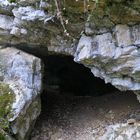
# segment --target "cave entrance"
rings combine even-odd
[[[46,77],[44,83],[46,84],[46,88],[48,92],[54,92],[64,96],[70,96],[68,95],[75,96],[99,96],[110,93],[110,92],[117,91],[117,89],[110,84],[105,84],[104,80],[94,77],[89,68],[87,68],[81,64],[79,64],[73,61],[73,57],[69,56],[57,55],[49,55],[45,63],[45,75]]]
[[[102,136],[107,129],[106,127],[115,123],[120,123],[126,122],[127,119],[132,118],[136,118],[136,116],[140,114],[140,105],[135,96],[132,92],[123,93],[119,91],[115,88],[109,84],[105,84],[103,80],[100,79],[93,76],[89,69],[80,64],[75,63],[72,57],[68,56],[53,55],[49,55],[46,60],[44,59],[45,66],[44,69],[44,90],[42,94],[42,110],[40,116],[37,121],[30,140],[84,140],[86,139],[91,140],[95,139],[98,140],[98,136]]]

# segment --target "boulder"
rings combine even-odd
[[[123,139],[128,140],[136,140],[140,139],[140,130],[139,132],[140,127],[139,123],[135,123],[130,125],[126,123],[124,123],[120,124],[122,123],[119,124],[111,125],[106,128],[107,130],[103,136],[98,139],[101,140],[125,140]]]
[[[36,120],[39,115],[41,110],[40,103],[41,81],[41,61],[40,59],[36,57],[23,52],[14,48],[2,48],[1,46],[0,51],[0,137],[5,137],[5,139],[11,140],[10,139],[6,137],[12,137],[10,138],[13,139],[26,140],[27,139],[32,128],[33,127]]]

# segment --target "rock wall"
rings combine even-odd
[[[135,123],[134,125],[130,125],[126,123],[122,124],[119,124],[111,125],[107,128],[107,132],[100,138],[98,139],[101,140],[117,140],[117,139],[121,140],[125,139],[127,140],[131,139],[132,140],[136,140],[140,139],[140,133],[139,131],[140,127],[139,123]]]
[[[17,139],[22,140],[26,140],[28,137],[30,131],[35,122],[35,121],[40,113],[40,98],[39,96],[41,88],[41,64],[40,59],[13,48],[0,48],[0,108],[0,135],[6,139],[11,140]]]
[[[24,0],[24,1],[19,0],[15,1],[1,0],[0,7],[0,16],[1,20],[0,25],[0,43],[5,46],[10,45],[16,46],[17,48],[24,49],[28,52],[28,48],[33,50],[38,49],[39,54],[44,56],[48,54],[48,52],[54,52],[64,54],[73,55],[75,62],[81,63],[90,68],[93,74],[98,77],[104,79],[106,83],[110,83],[121,90],[129,90],[138,91],[140,90],[139,77],[139,64],[140,58],[139,60],[140,51],[139,53],[140,41],[140,9],[139,11],[140,2],[136,0],[130,1],[116,0],[112,1],[108,0],[101,0],[97,3],[89,1],[77,1],[73,0],[72,2],[67,1],[63,2],[56,1],[52,2],[40,1],[33,1],[35,0],[28,1]]]
[[[40,59],[34,57],[12,48],[5,48],[8,47],[15,47],[36,55],[42,58],[50,53],[59,53],[74,56],[74,61],[80,63],[89,68],[94,75],[105,80],[106,83],[110,83],[121,90],[133,90],[138,96],[139,101],[140,99],[139,93],[140,89],[140,80],[139,76],[140,70],[140,24],[140,4],[139,0],[100,0],[96,1],[84,0],[68,0],[62,1],[56,0],[52,1],[40,0],[0,0],[0,44],[3,48],[0,49],[0,67],[2,64],[2,69],[0,69],[0,76],[2,87],[8,86],[10,91],[12,90],[14,96],[10,97],[10,102],[13,103],[11,107],[13,114],[11,118],[7,121],[13,122],[11,124],[12,132],[17,138],[21,140],[26,138],[27,132],[30,128],[29,124],[33,123],[40,111],[40,102],[37,97],[41,87]],[[31,119],[29,119],[30,109],[34,110]],[[23,119],[25,116],[27,119]],[[13,98],[15,98],[14,103]],[[19,114],[22,119],[20,119]]]
[[[77,47],[76,52],[74,55],[75,57],[75,61],[83,64],[91,69],[92,73],[96,76],[101,78],[105,80],[106,83],[110,83],[116,87],[121,90],[126,90],[139,91],[140,86],[139,81],[139,74],[140,68],[139,70],[140,54],[139,50],[140,42],[140,26],[138,25],[131,26],[123,25],[116,25],[112,30],[112,32],[107,32],[94,36],[87,36],[83,35],[80,39]]]
[[[75,46],[80,38],[81,34],[85,33],[87,35],[93,35],[100,34],[104,32],[111,31],[114,26],[118,24],[126,24],[133,25],[139,23],[140,19],[139,12],[140,12],[139,8],[140,4],[138,0],[127,1],[121,0],[99,0],[97,4],[95,1],[72,0],[71,2],[68,0],[62,1],[54,0],[56,1],[34,0],[0,0],[0,20],[1,18],[0,27],[0,44],[5,45],[15,45],[19,46],[18,44],[25,46],[32,47],[36,48],[38,46],[42,46],[42,48],[48,47],[49,51],[54,51],[62,53],[67,53],[72,55],[75,50]]]

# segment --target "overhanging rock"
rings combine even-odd
[[[23,50],[25,45],[27,45],[29,49],[32,45],[32,50],[38,48],[42,49],[47,48],[49,52],[54,52],[58,53],[63,54],[73,55],[75,61],[89,67],[94,75],[103,79],[108,83],[110,83],[121,90],[132,90],[136,92],[140,90],[139,65],[140,57],[139,59],[140,53],[139,49],[140,45],[140,9],[139,11],[140,2],[137,0],[130,1],[118,0],[111,1],[109,0],[100,0],[97,7],[97,3],[89,1],[87,1],[85,7],[83,1],[80,0],[76,2],[75,0],[62,2],[57,1],[53,2],[39,1],[37,2],[33,0],[28,1],[16,0],[15,1],[1,0],[0,7],[0,15],[1,19],[0,26],[0,43],[3,45],[12,45],[17,47],[21,44],[26,44],[21,47]],[[65,33],[64,27],[67,30],[68,36]],[[56,14],[60,9],[61,15]],[[64,22],[64,26],[62,26],[62,21]],[[46,53],[47,56],[47,50]]]
[[[76,51],[74,60],[79,63],[81,63],[90,68],[92,73],[96,76],[102,78],[100,79],[104,79],[106,83],[110,83],[120,90],[130,90],[136,92],[140,91],[140,79],[139,75],[140,71],[140,53],[139,49],[140,45],[140,25],[136,25],[130,27],[126,25],[117,25],[113,30],[112,29],[113,33],[111,32],[103,33],[99,35],[93,36],[87,36],[83,35],[80,39]]]

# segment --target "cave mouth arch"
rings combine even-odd
[[[118,90],[110,84],[105,84],[104,80],[101,79],[96,77],[91,73],[90,69],[82,65],[75,62],[74,61],[72,56],[60,55],[56,55],[52,54],[54,55],[50,55],[46,58],[44,71],[45,71],[44,75],[45,75],[44,79],[44,83],[46,86],[46,87],[47,92],[54,92],[65,96],[69,95],[74,96],[100,96],[113,92]]]
[[[131,116],[136,117],[137,113],[139,116],[139,111],[140,105],[136,98],[135,94],[129,91],[125,95],[124,92],[119,91],[111,85],[106,83],[102,80],[98,78],[94,77],[90,70],[82,65],[74,62],[72,56],[57,55],[55,54],[47,56],[44,60],[44,72],[43,85],[44,89],[41,95],[41,113],[37,121],[33,131],[31,135],[31,140],[60,140],[58,139],[65,140],[75,140],[76,137],[79,140],[88,139],[92,139],[99,136],[99,132],[106,131],[106,125],[113,125],[115,121],[117,123],[123,122]]]

